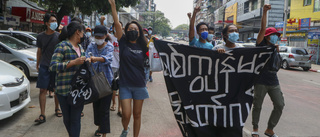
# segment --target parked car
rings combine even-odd
[[[291,67],[299,67],[303,68],[304,71],[308,71],[311,67],[311,62],[310,62],[312,55],[309,55],[306,49],[305,48],[295,47],[291,47],[285,46],[281,47],[280,45],[279,49],[282,60],[282,66],[284,69],[288,69]]]
[[[18,39],[30,45],[32,45],[36,46],[36,43],[38,34],[33,32],[21,31],[14,31],[4,30],[0,30],[0,33],[4,34],[9,35]]]
[[[33,46],[31,46],[13,37],[4,34],[0,34],[0,60],[2,60],[11,64],[22,70],[27,77],[37,77],[38,73],[36,67],[36,56],[37,48]]]
[[[7,118],[11,116],[15,113],[22,109],[31,101],[30,94],[30,83],[26,76],[17,68],[16,67],[5,62],[0,60],[0,120]]]
[[[172,40],[174,38],[172,37],[166,37],[166,40]]]

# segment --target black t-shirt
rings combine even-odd
[[[37,37],[37,44],[36,44],[39,49],[40,47],[42,51],[41,52],[40,65],[49,66],[51,61],[51,59],[55,49],[55,47],[60,41],[59,42],[59,37],[60,33],[56,32],[50,35],[45,34],[45,32],[41,32]]]
[[[267,69],[263,69],[260,73],[259,79],[256,83],[256,84],[260,84],[272,86],[275,85],[279,85],[279,81],[277,75],[277,71],[270,71],[266,68]],[[269,45],[267,44],[267,40],[264,38],[262,42],[259,44],[255,44],[258,46],[256,47],[263,46],[268,46],[272,47],[275,45]],[[272,62],[269,62],[265,65],[268,66],[270,65],[268,64]]]
[[[144,61],[145,55],[141,47],[137,44],[133,44],[127,41],[125,37],[125,35],[123,35],[119,42],[120,54],[120,70],[119,68],[120,74],[119,81],[119,85],[125,86],[136,87],[144,87],[146,86],[144,68]]]

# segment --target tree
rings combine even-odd
[[[185,24],[182,24],[178,26],[173,30],[189,30],[189,25]]]
[[[165,15],[160,11],[155,11],[157,12],[149,12],[141,14],[141,16],[143,20],[138,22],[145,28],[150,27],[154,28],[153,29],[153,34],[159,34],[163,36],[166,36],[170,34],[171,29],[170,24],[170,20],[163,16]]]
[[[94,12],[96,11],[99,13],[106,14],[111,12],[111,8],[109,3],[108,0],[40,0],[39,3],[43,8],[44,6],[46,10],[57,14],[57,20],[60,25],[61,19],[62,21],[63,16],[68,15],[75,12],[76,7],[80,9],[79,10],[82,14],[86,15],[90,15]],[[135,6],[138,2],[138,0],[116,0],[117,10],[121,7]]]

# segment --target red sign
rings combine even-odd
[[[287,37],[281,37],[281,41],[287,41]]]
[[[21,17],[20,20],[22,22],[29,22],[42,24],[43,22],[43,18],[45,14],[45,13],[46,12],[37,10],[24,7],[12,7],[12,15],[20,16]]]
[[[61,25],[65,26],[69,24],[69,18],[70,20],[69,16],[64,16],[61,21]]]

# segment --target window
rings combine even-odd
[[[244,13],[248,13],[249,11],[249,1],[248,1],[244,3]]]
[[[312,1],[313,0],[304,0],[304,6],[306,6],[311,5]]]
[[[281,48],[280,48],[279,52],[287,52],[287,48],[283,47]]]
[[[234,16],[231,16],[226,19],[229,21],[233,21]]]
[[[257,5],[258,7],[258,1],[257,0],[253,0],[252,3],[251,11],[252,11],[258,8]]]
[[[291,51],[292,53],[300,55],[308,55],[308,53],[305,49],[301,48],[292,48]]]
[[[314,5],[314,12],[316,12],[320,11],[320,0],[315,0]]]

